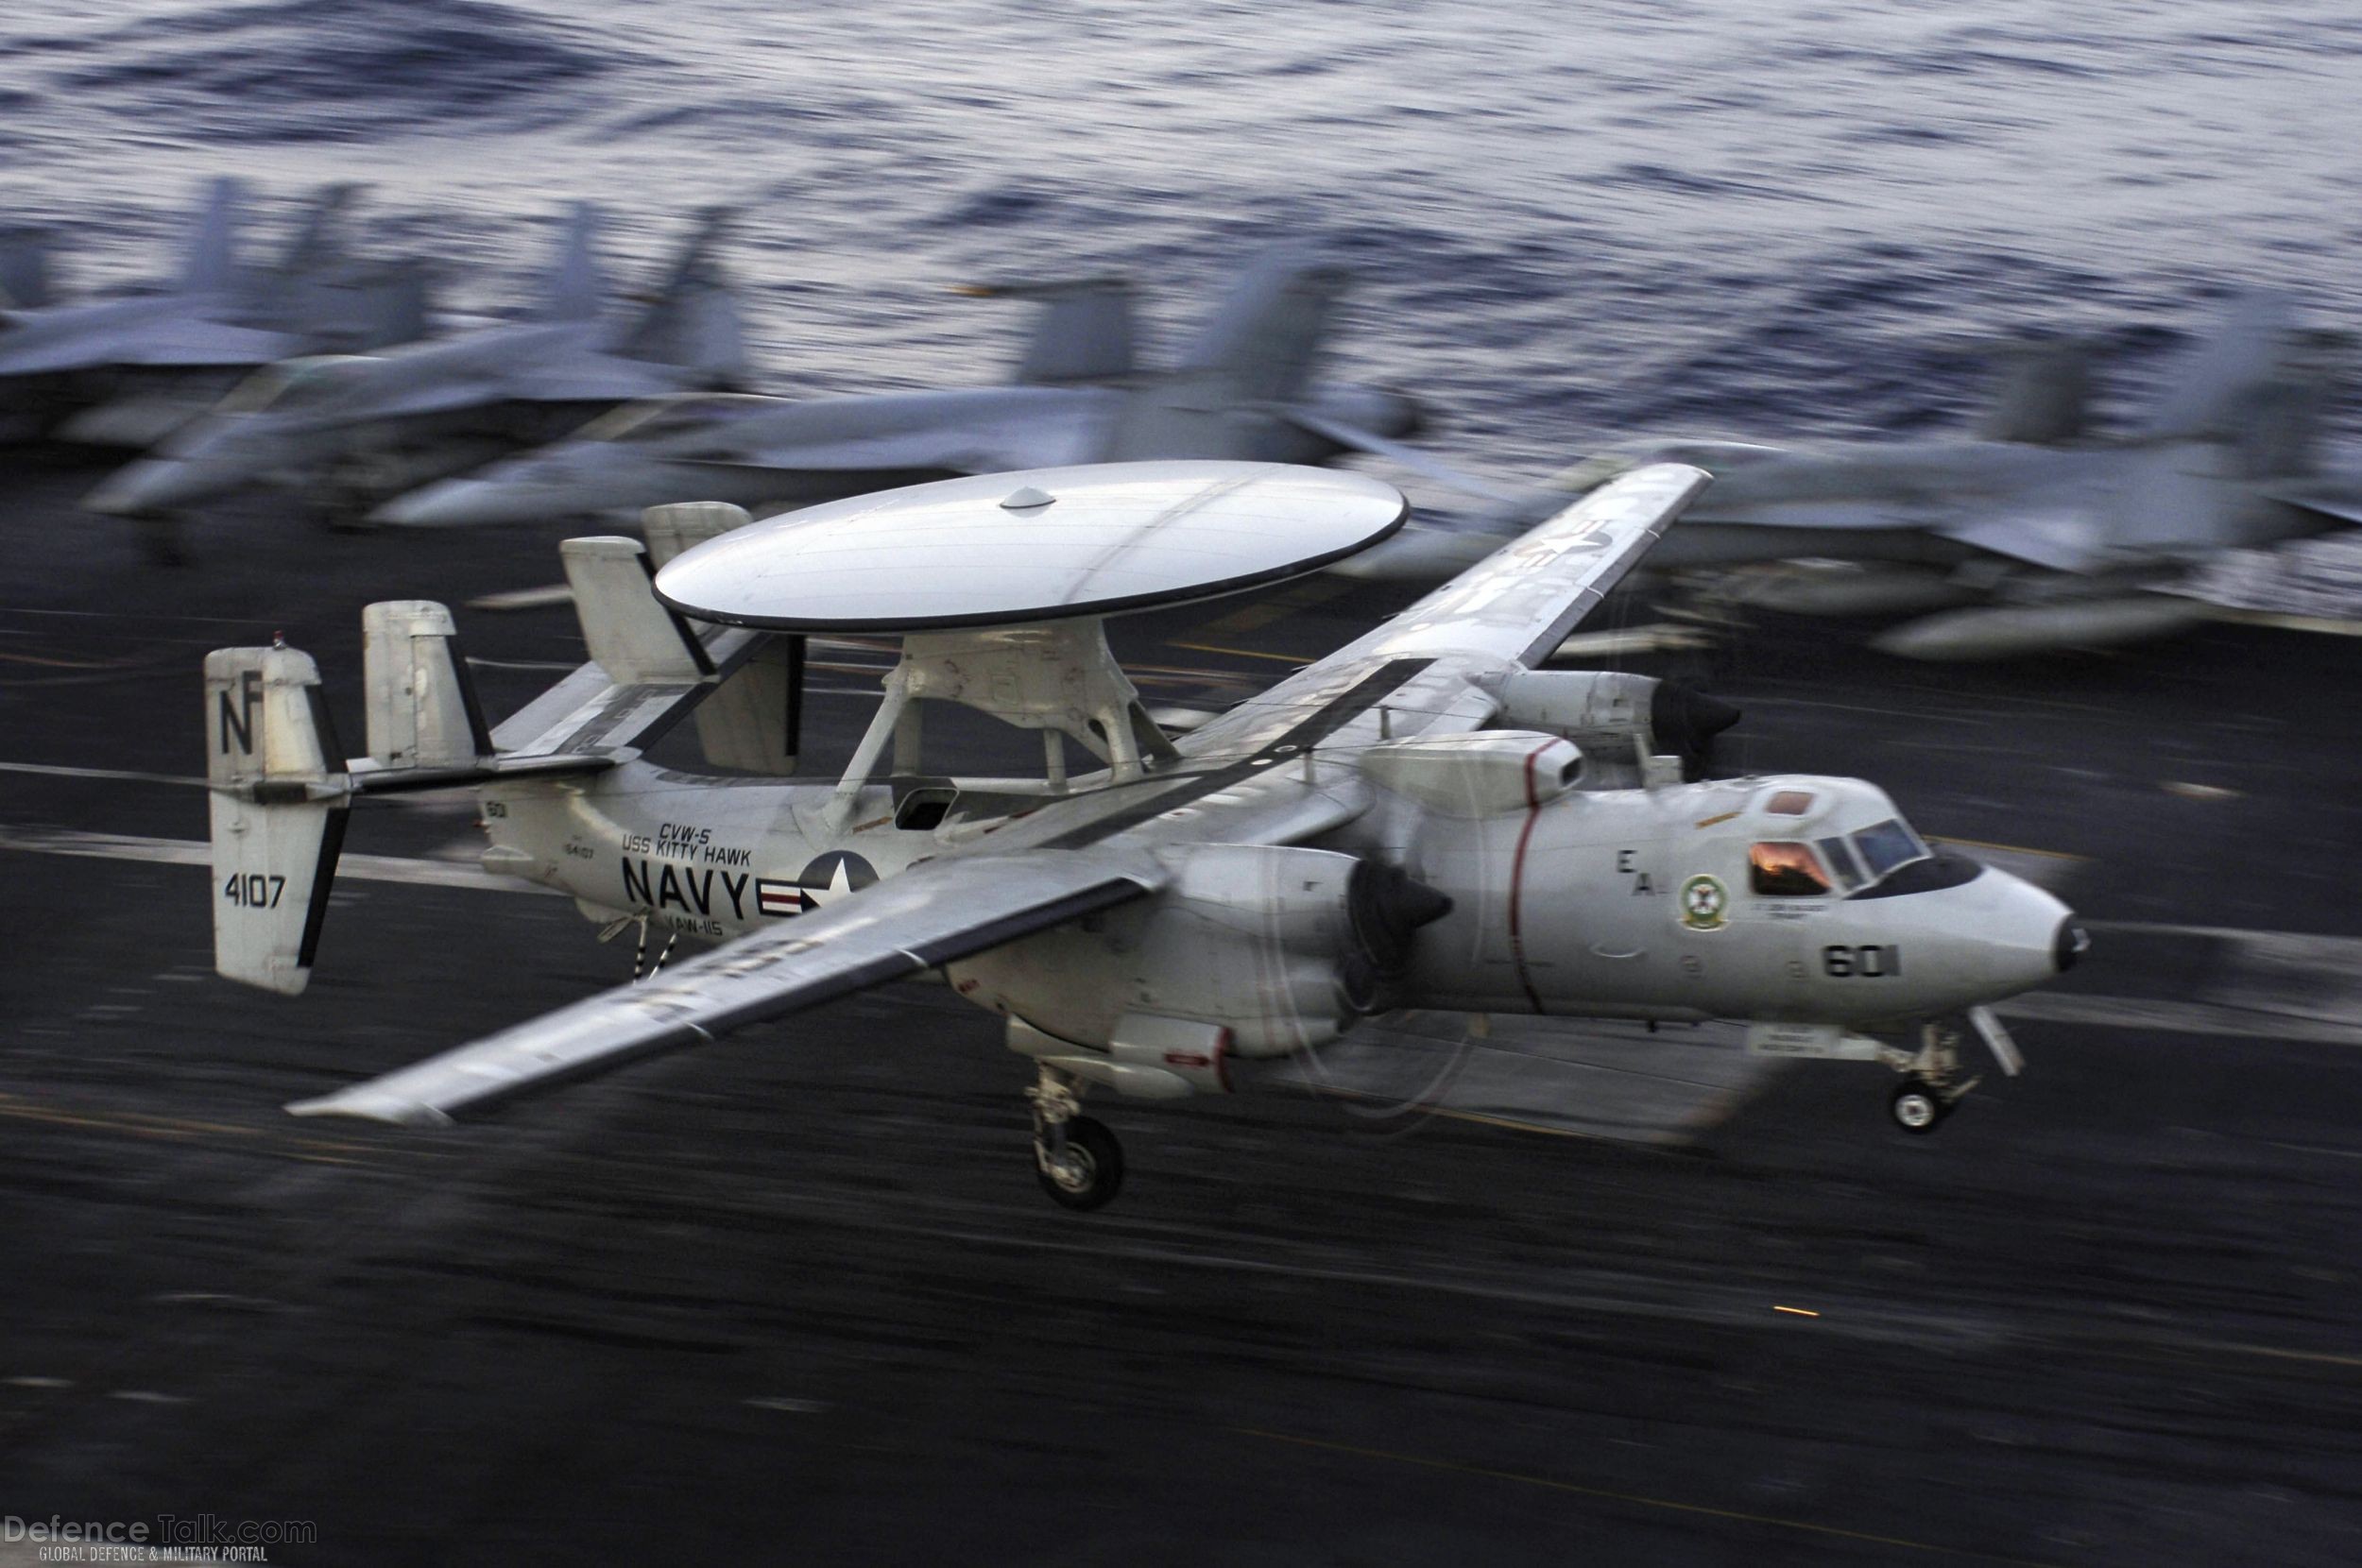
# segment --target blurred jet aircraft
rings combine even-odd
[[[154,292],[71,305],[50,302],[46,239],[26,235],[12,237],[0,259],[0,406],[12,416],[12,434],[144,446],[208,403],[237,377],[255,367],[300,354],[355,350],[415,339],[423,333],[427,311],[425,270],[415,264],[356,263],[343,252],[341,221],[358,186],[332,184],[317,194],[280,258],[265,266],[248,265],[238,255],[246,193],[239,180],[214,180],[190,228],[180,279]]]
[[[1652,558],[1657,567],[1698,568],[1807,558],[1857,564],[1768,578],[1748,588],[1747,602],[1803,614],[1921,615],[1873,639],[1883,651],[1926,659],[1994,657],[2129,642],[2182,629],[2206,617],[2195,600],[2158,592],[2226,550],[2259,548],[2362,521],[2362,483],[2319,471],[2312,436],[2322,386],[2286,299],[2259,292],[2234,300],[2217,333],[2187,357],[2140,430],[2127,436],[2094,440],[2086,432],[2086,372],[2080,350],[2058,347],[2020,362],[1994,408],[1970,439],[1852,444],[1795,452],[1728,442],[1674,442],[1580,463],[1533,494],[1508,496],[1466,532],[1411,532],[1343,569],[1357,575],[1423,579],[1450,574],[1579,494],[1640,463],[1675,460],[1709,469],[1718,480]],[[1381,449],[1453,483],[1422,452]]]
[[[1316,463],[1349,446],[1311,426],[1344,428],[1367,440],[1408,434],[1419,420],[1411,400],[1378,388],[1316,383],[1314,367],[1348,275],[1292,248],[1266,255],[1251,267],[1172,369],[1141,369],[1135,361],[1130,287],[1120,278],[965,291],[1038,300],[1042,315],[1011,386],[796,401],[758,397],[678,396],[625,406],[562,442],[400,497],[377,511],[375,520],[410,526],[455,526],[625,513],[681,499],[727,502],[766,511],[963,474],[1140,458],[1198,458]]]
[[[149,516],[179,510],[268,479],[301,478],[319,487],[381,496],[481,463],[493,454],[549,439],[620,403],[665,392],[739,386],[746,372],[738,309],[711,254],[727,213],[705,213],[646,307],[625,318],[606,311],[606,290],[593,254],[596,211],[585,203],[572,211],[549,275],[546,298],[536,316],[375,356],[336,356],[297,360],[262,369],[208,414],[105,482],[85,503],[96,510]]]

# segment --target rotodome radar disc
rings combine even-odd
[[[1024,622],[1152,607],[1284,580],[1363,550],[1401,526],[1409,505],[1395,487],[1369,476],[1283,465],[1232,462],[1145,462],[1036,469],[950,480],[825,504],[759,522],[701,544],[667,563],[655,578],[659,598],[689,617],[709,622],[796,631],[918,630]]]

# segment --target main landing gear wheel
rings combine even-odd
[[[1111,1131],[1092,1117],[1074,1116],[1066,1118],[1057,1130],[1063,1134],[1036,1144],[1036,1175],[1046,1192],[1056,1202],[1072,1210],[1088,1211],[1103,1207],[1120,1193],[1125,1168],[1120,1143]]]
[[[1907,1132],[1923,1135],[1933,1133],[1950,1112],[1950,1103],[1933,1084],[1916,1077],[1907,1079],[1895,1088],[1890,1101],[1891,1114],[1897,1124]]]

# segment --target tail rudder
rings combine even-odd
[[[54,302],[50,262],[54,237],[50,230],[35,228],[22,228],[0,231],[0,312],[42,308]]]
[[[552,322],[594,319],[605,305],[606,286],[594,249],[601,213],[593,203],[577,202],[569,210],[555,254],[545,276],[539,316]]]
[[[2086,344],[2069,341],[2029,341],[2007,345],[2000,350],[1997,391],[1977,426],[1977,434],[1986,440],[2041,445],[2062,445],[2081,439],[2087,433],[2090,396],[2089,349]]]
[[[718,254],[737,212],[731,207],[714,207],[704,210],[625,339],[624,351],[630,356],[685,366],[699,372],[699,384],[720,388],[743,385],[748,377],[743,322],[736,298]]]
[[[1015,298],[1037,302],[1038,310],[1031,338],[1011,380],[1017,385],[1071,385],[1121,381],[1134,374],[1137,366],[1132,284],[1118,275],[1053,281],[966,286],[956,291],[975,298]]]
[[[299,650],[276,646],[215,650],[205,660],[205,691],[216,970],[227,978],[289,995],[302,992],[309,978],[347,819],[349,790],[313,658]]]
[[[2274,396],[2272,388],[2297,375],[2301,340],[2292,301],[2285,295],[2260,288],[2238,295],[2224,308],[2215,332],[2186,354],[2147,422],[2144,433],[2152,439],[2217,439],[2235,432],[2257,398]]]
[[[322,186],[315,195],[274,268],[282,279],[295,279],[342,261],[345,248],[345,217],[356,196],[366,188],[360,182],[341,181]]]
[[[370,604],[364,608],[364,677],[368,753],[374,767],[385,770],[470,768],[495,752],[488,726],[458,644],[454,621],[446,605],[430,601],[392,601]]]
[[[1216,312],[1180,363],[1183,372],[1216,372],[1224,382],[1227,394],[1242,401],[1286,401],[1297,398],[1310,383],[1339,303],[1352,277],[1344,266],[1320,261],[1306,247],[1290,244],[1258,258]]]
[[[182,289],[195,293],[223,292],[236,286],[241,277],[236,251],[246,196],[243,181],[225,176],[212,182],[187,237],[181,279]]]

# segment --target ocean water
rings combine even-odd
[[[1319,234],[1362,274],[1338,367],[1421,394],[1439,415],[1432,443],[1481,472],[1536,474],[1610,436],[1686,432],[1777,438],[1942,427],[1975,408],[1986,340],[2027,328],[2097,334],[2115,354],[2105,392],[2118,409],[2148,393],[2161,366],[2227,288],[2259,281],[2293,289],[2327,328],[2361,320],[2362,12],[2334,3],[1986,4],[1913,8],[1850,0],[1701,0],[1553,6],[1498,0],[1143,7],[958,0],[834,8],[758,0],[75,0],[0,12],[0,215],[64,230],[68,289],[113,287],[158,271],[196,181],[230,170],[261,182],[274,220],[309,181],[359,178],[374,187],[356,226],[368,244],[439,257],[450,304],[499,311],[524,298],[559,204],[587,196],[606,205],[616,270],[644,276],[693,206],[732,201],[745,214],[730,263],[746,286],[762,383],[786,393],[985,383],[1016,350],[1014,307],[951,297],[961,281],[1131,269],[1169,347],[1239,258],[1272,237]]]

